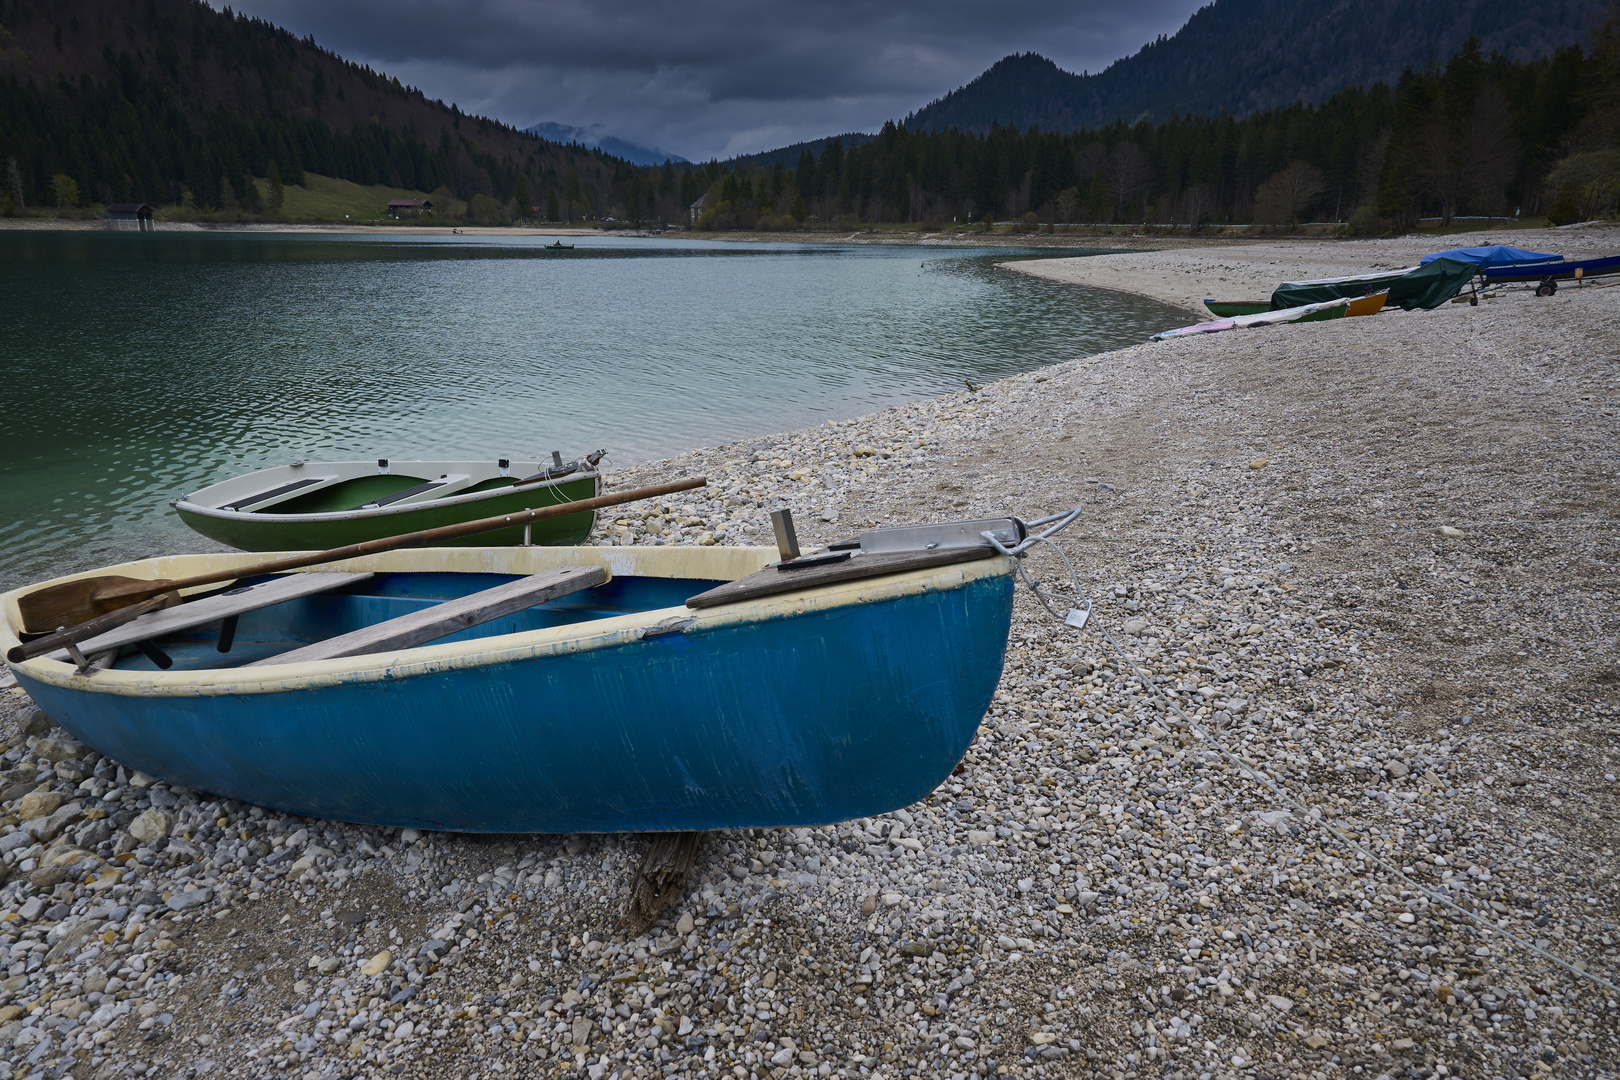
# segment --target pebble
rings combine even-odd
[[[946,397],[625,469],[615,485],[703,471],[711,488],[605,517],[600,544],[770,543],[769,510],[791,507],[807,547],[896,521],[1087,508],[1066,543],[1095,619],[1132,652],[1141,674],[1094,633],[1057,627],[1019,586],[1003,678],[960,769],[926,800],[885,815],[812,828],[735,830],[705,836],[683,901],[645,936],[624,935],[617,914],[644,841],[631,837],[474,837],[302,819],[179,788],[67,743],[25,698],[0,689],[0,777],[14,793],[0,810],[0,1057],[14,1076],[143,1077],[702,1077],[1166,1077],[1594,1076],[1620,1057],[1613,1008],[1588,985],[1472,926],[1305,819],[1321,812],[1429,889],[1613,980],[1617,974],[1614,837],[1604,759],[1620,724],[1610,680],[1612,593],[1603,533],[1563,505],[1556,556],[1529,525],[1522,540],[1446,546],[1415,516],[1391,540],[1390,508],[1425,503],[1459,521],[1532,521],[1557,492],[1599,490],[1581,469],[1613,476],[1615,445],[1568,416],[1612,403],[1616,292],[1564,290],[1549,306],[1482,304],[1466,327],[1489,345],[1444,364],[1464,311],[1346,320],[1240,342],[1123,350]],[[1492,423],[1446,430],[1434,463],[1398,440],[1426,427],[1404,411],[1449,392],[1448,379],[1481,396]],[[1154,687],[1307,808],[1281,806],[1169,709]],[[1514,455],[1494,455],[1495,440],[1547,394],[1547,379],[1568,391],[1543,428],[1517,427]],[[1142,468],[1105,448],[1139,441],[1143,430],[1166,442]],[[1333,384],[1333,400],[1309,411],[1274,387]],[[1065,602],[1064,571],[1031,555],[1028,568]],[[1538,487],[1511,480],[1502,457],[1538,462]],[[1284,434],[1296,444],[1262,470],[1243,468]],[[1019,434],[1016,465],[982,455]],[[1352,374],[1380,392],[1353,399]]]

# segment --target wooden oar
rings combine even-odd
[[[596,510],[704,486],[707,479],[700,477],[644,488],[369,541],[320,552],[288,557],[175,580],[153,580],[110,575],[81,578],[44,588],[16,597],[25,633],[43,633],[74,625],[167,592],[343,560],[526,524],[545,519]]]
[[[174,593],[165,593],[80,623],[71,630],[64,628],[57,633],[12,647],[6,654],[7,661],[15,664],[101,635],[150,612],[180,601]]]

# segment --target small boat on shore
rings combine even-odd
[[[1299,322],[1316,322],[1342,318],[1347,312],[1350,303],[1349,299],[1338,299],[1285,309],[1219,319],[1165,331],[1155,335],[1152,340],[1158,341],[1187,336]]]
[[[1620,255],[1581,260],[1560,259],[1543,263],[1525,264],[1484,269],[1483,274],[1486,285],[1534,282],[1546,288],[1543,296],[1557,292],[1556,282],[1566,280],[1580,280],[1620,274]]]
[[[1272,310],[1270,300],[1234,301],[1219,301],[1212,299],[1205,299],[1204,306],[1218,318],[1224,318],[1265,313]]]
[[[285,551],[329,548],[526,509],[588,499],[600,494],[599,451],[579,461],[565,462],[554,452],[552,463],[496,461],[401,461],[299,462],[229,478],[177,499],[171,504],[188,527],[213,540],[244,551]],[[592,529],[595,515],[587,512],[539,522],[529,531],[516,527],[466,540],[478,546],[580,543]]]
[[[1275,310],[1270,301],[1259,300],[1249,301],[1221,301],[1207,299],[1203,302],[1207,309],[1219,319],[1265,314]],[[1353,299],[1344,314],[1348,317],[1375,314],[1382,309],[1388,297],[1388,289],[1383,291]],[[1323,318],[1334,318],[1339,316],[1332,314],[1307,317],[1300,321],[1319,321]]]
[[[1387,303],[1409,311],[1419,308],[1432,309],[1451,300],[1481,272],[1479,266],[1469,261],[1441,257],[1428,259],[1420,266],[1341,277],[1282,283],[1273,293],[1271,301],[1274,307],[1281,308],[1345,298],[1357,299],[1384,291]]]
[[[1383,309],[1389,297],[1389,291],[1385,290],[1365,296],[1352,299],[1346,307],[1346,317],[1357,317],[1375,315]]]
[[[180,579],[242,569],[244,576],[225,592],[196,590],[178,605],[151,611],[65,651],[8,662],[19,683],[50,717],[91,749],[168,782],[280,811],[378,825],[481,832],[677,831],[823,824],[893,810],[925,796],[950,775],[973,739],[1000,679],[1011,618],[1015,561],[978,538],[980,528],[1022,540],[1023,524],[1002,518],[956,530],[966,541],[894,538],[923,530],[874,530],[849,549],[779,563],[777,549],[734,547],[417,548],[391,551],[288,574],[253,577],[254,557],[227,552],[154,558],[107,569],[139,579]],[[0,595],[0,647],[19,647],[19,596],[62,584],[61,579]]]

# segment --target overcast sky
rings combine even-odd
[[[1021,4],[949,0],[799,0],[791,4],[704,0],[684,2],[543,0],[234,0],[236,10],[258,15],[351,59],[380,69],[466,110],[525,127],[545,120],[591,128],[694,160],[727,157],[848,131],[873,130],[964,84],[1008,52],[1037,51],[1070,71],[1099,70],[1160,34],[1173,34],[1200,5],[1199,0],[1030,0]]]

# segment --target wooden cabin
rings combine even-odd
[[[154,211],[151,206],[143,203],[114,203],[107,206],[106,215],[110,228],[116,230],[143,231],[153,231],[155,227],[153,219]]]
[[[433,208],[432,201],[425,199],[396,199],[389,202],[387,208],[389,216],[398,219],[418,216],[423,213],[430,212]]]

